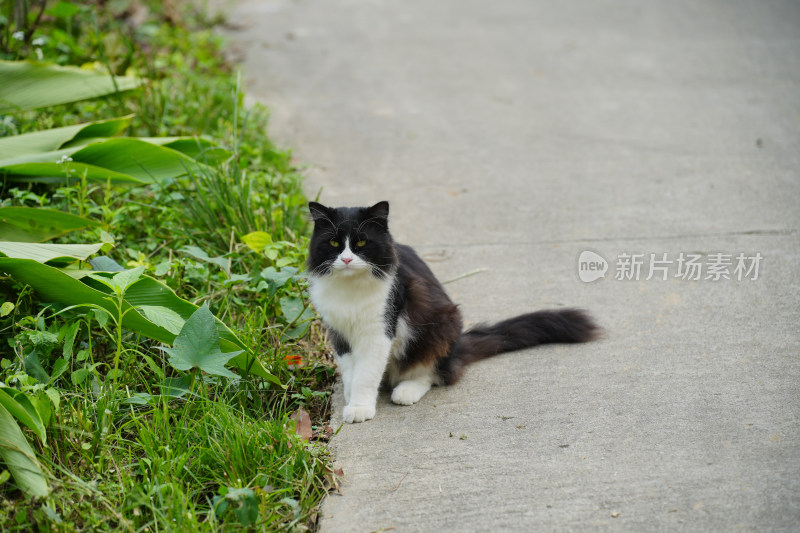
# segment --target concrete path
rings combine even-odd
[[[344,427],[331,445],[345,476],[342,495],[330,495],[323,507],[322,532],[449,532],[585,530],[668,531],[793,530],[800,520],[800,3],[777,0],[638,1],[454,0],[281,0],[238,2],[229,19],[242,27],[231,33],[243,51],[247,92],[273,109],[272,134],[308,166],[307,193],[329,204],[365,204],[388,199],[395,238],[420,250],[442,280],[485,269],[447,285],[468,321],[491,320],[539,308],[577,306],[591,310],[607,331],[604,341],[578,346],[547,346],[475,364],[456,387],[435,389],[415,407],[395,407],[382,398],[375,421]],[[579,278],[579,255],[585,250],[584,279],[593,273],[588,263],[609,264],[605,277],[588,284]],[[341,397],[337,392],[334,426],[340,421]],[[686,264],[695,254],[700,278]]]

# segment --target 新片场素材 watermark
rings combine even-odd
[[[597,252],[585,250],[578,257],[578,274],[581,281],[588,283],[613,275],[613,279],[619,281],[641,281],[677,279],[691,281],[713,281],[730,280],[741,281],[745,280],[752,281],[759,279],[759,272],[763,259],[761,252],[715,253],[706,254],[682,252],[673,255],[666,252],[654,253],[631,253],[625,252],[617,254],[612,268],[608,261]]]

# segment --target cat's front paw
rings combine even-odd
[[[343,410],[343,420],[348,423],[356,423],[365,421],[374,418],[376,411],[375,406],[359,405],[347,405]]]

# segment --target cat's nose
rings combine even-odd
[[[349,257],[342,257],[342,261],[347,265],[352,262],[353,258]]]

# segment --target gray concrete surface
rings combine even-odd
[[[271,133],[308,166],[307,193],[331,204],[365,204],[384,199],[391,201],[391,225],[397,240],[416,246],[443,280],[481,268],[487,271],[447,285],[469,321],[491,320],[539,308],[579,305],[592,311],[607,332],[603,341],[581,346],[547,346],[475,364],[456,387],[435,389],[415,407],[395,407],[383,396],[375,421],[344,427],[331,446],[345,477],[341,495],[331,495],[323,505],[322,532],[531,531],[569,530],[686,531],[792,530],[800,527],[800,267],[800,3],[775,0],[642,1],[448,0],[282,0],[238,2],[231,12],[232,37],[242,53],[247,92],[273,110]],[[713,253],[762,255],[758,279],[682,281],[672,263],[668,280],[648,279],[649,254],[639,280],[614,280],[621,253],[664,254],[675,262],[681,252],[701,254],[706,268]],[[610,262],[606,278],[587,284],[578,279],[578,254],[588,248]],[[340,420],[341,396],[337,392],[334,425]]]

